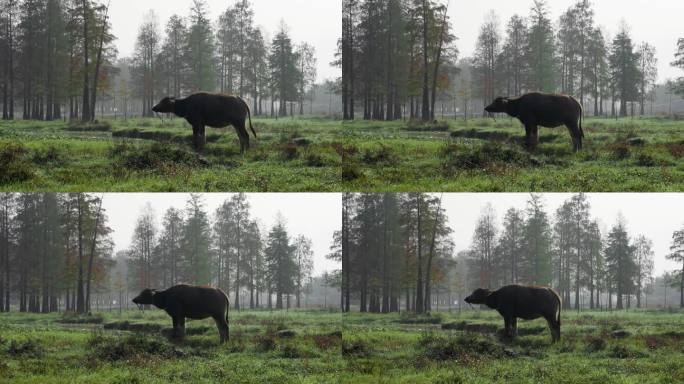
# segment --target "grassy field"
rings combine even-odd
[[[381,191],[465,191],[510,192],[531,191],[550,192],[565,191],[601,192],[620,191],[684,191],[684,121],[657,119],[589,119],[584,122],[585,150],[575,154],[566,128],[540,129],[540,145],[537,151],[531,154],[523,150],[524,130],[518,121],[507,118],[451,121],[425,127],[405,122],[370,122],[358,121],[345,123],[345,159],[342,173],[348,190]]]
[[[60,192],[79,191],[95,192],[213,191],[341,191],[341,122],[312,118],[303,120],[285,119],[278,120],[254,119],[254,125],[260,138],[253,143],[253,149],[245,155],[240,155],[237,137],[233,128],[207,130],[207,148],[200,156],[190,148],[192,129],[183,119],[170,120],[150,119],[108,120],[98,124],[74,125],[64,122],[7,121],[0,122],[0,191],[22,191],[47,190]]]
[[[684,312],[631,311],[627,312],[564,312],[562,320],[562,337],[559,343],[551,344],[550,335],[544,320],[518,321],[519,335],[513,342],[501,337],[503,321],[495,311],[465,311],[461,314],[439,313],[430,317],[390,315],[354,314],[344,315],[343,353],[348,364],[341,383],[555,383],[595,383],[600,384],[623,383],[684,383]]]
[[[0,382],[25,383],[210,383],[215,382],[238,383],[338,383],[345,364],[340,352],[342,339],[340,314],[331,312],[230,312],[230,341],[224,345],[218,345],[218,333],[212,320],[187,322],[187,339],[180,343],[170,343],[164,336],[171,326],[170,318],[161,311],[131,312],[113,313],[83,317],[31,314],[0,314]]]

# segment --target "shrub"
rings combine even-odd
[[[530,155],[518,149],[495,142],[488,142],[483,145],[469,148],[453,144],[448,145],[443,151],[443,155],[447,158],[445,164],[447,168],[464,169],[483,169],[495,165],[511,165],[523,167],[529,166],[535,163]]]
[[[184,353],[163,342],[156,337],[149,336],[144,334],[131,334],[124,337],[118,337],[106,336],[99,332],[95,332],[87,342],[92,351],[93,356],[102,360],[113,361],[129,360],[133,358],[143,358],[153,356],[165,358],[181,357]]]
[[[632,349],[628,347],[620,345],[615,345],[611,348],[610,355],[611,357],[620,359],[631,358],[640,358],[647,357],[646,353]]]
[[[93,122],[81,122],[71,121],[65,129],[66,131],[79,132],[112,132],[112,126],[110,122],[106,121],[97,121],[97,120]]]
[[[32,158],[32,162],[40,164],[55,164],[61,162],[63,159],[63,154],[60,149],[52,145],[51,145],[46,148],[42,148],[38,149],[33,153]]]
[[[631,151],[630,146],[624,143],[619,143],[614,145],[610,148],[611,152],[611,158],[618,161],[628,159],[631,155]]]
[[[601,337],[592,336],[588,336],[585,340],[585,345],[586,343],[585,350],[586,352],[591,353],[597,352],[605,349],[606,347],[606,340]]]
[[[39,357],[43,355],[44,349],[42,345],[37,341],[30,339],[21,342],[16,340],[12,340],[9,344],[6,351],[9,355],[20,356]]]
[[[94,314],[87,314],[81,315],[74,312],[65,312],[57,322],[67,324],[100,324],[104,321],[104,317],[100,313]]]
[[[299,155],[298,149],[299,149],[297,145],[292,143],[282,144],[280,151],[281,151],[281,156],[284,160],[288,161],[295,160]]]
[[[267,352],[272,351],[276,349],[276,342],[275,338],[271,335],[267,335],[265,336],[261,336],[257,337],[257,344],[256,349],[261,352]]]
[[[22,182],[28,180],[33,177],[33,170],[26,158],[28,151],[22,144],[12,143],[4,145],[0,144],[0,184],[3,184],[15,182]]]
[[[467,334],[451,337],[435,336],[431,334],[424,335],[418,342],[418,348],[422,357],[432,360],[441,361],[449,360],[468,361],[473,359],[486,357],[497,358],[507,357],[505,349],[490,338],[468,333]]]
[[[125,169],[142,170],[153,169],[158,168],[164,165],[182,165],[190,167],[198,167],[207,166],[208,162],[195,153],[171,145],[165,144],[155,143],[149,146],[137,147],[130,146],[126,143],[122,143],[117,145],[111,150],[111,154],[115,159],[116,165]]]
[[[372,354],[372,349],[368,343],[361,339],[357,339],[352,341],[343,340],[342,345],[342,355],[346,357],[368,357]]]
[[[378,147],[380,148],[369,149],[365,151],[363,157],[363,161],[368,164],[386,163],[391,164],[396,162],[397,158],[390,146],[382,144]]]

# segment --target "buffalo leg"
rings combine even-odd
[[[250,146],[250,138],[244,122],[240,124],[239,123],[238,128],[239,134],[244,142],[244,148],[245,150],[249,150]]]
[[[181,317],[183,316],[179,317],[177,321],[178,323],[178,330],[177,334],[180,341],[184,340],[185,336],[185,317]]]
[[[195,124],[197,125],[193,125],[193,145],[196,151],[197,150],[201,150],[204,148],[205,140],[205,126],[200,124]]]
[[[551,332],[552,338],[552,342],[556,342],[560,340],[560,322],[558,322],[555,318],[555,316],[551,316],[546,318],[548,324]]]
[[[582,135],[578,125],[577,122],[572,122],[565,125],[567,126],[573,142],[573,150],[576,152],[582,149]]]
[[[510,322],[511,328],[511,335],[509,335],[513,338],[517,336],[517,319],[516,317],[512,317]]]
[[[221,316],[218,316],[214,318],[220,337],[220,342],[223,343],[227,342],[229,338],[229,328],[227,323],[225,319]]]
[[[511,335],[511,330],[510,332],[511,326],[511,321],[510,317],[504,317],[505,326],[504,333],[506,337],[510,337]]]
[[[532,124],[528,124],[525,128],[526,128],[526,146],[528,150],[532,151],[536,149],[538,141],[538,128],[536,125]]]

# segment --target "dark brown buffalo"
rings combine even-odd
[[[567,126],[573,141],[574,152],[582,149],[582,142],[584,135],[582,127],[583,109],[580,103],[570,96],[555,94],[549,94],[534,92],[515,98],[499,97],[484,109],[490,113],[505,113],[520,120],[526,130],[526,144],[529,150],[537,149],[538,141],[538,126],[553,128],[563,125]]]
[[[161,291],[150,289],[143,290],[133,301],[136,305],[153,305],[167,312],[172,318],[175,337],[183,339],[185,335],[185,319],[203,319],[212,317],[216,323],[220,336],[221,343],[226,342],[229,338],[228,310],[229,302],[227,295],[221,290],[217,288],[193,286],[182,284]]]
[[[560,339],[560,324],[561,302],[557,293],[552,288],[531,286],[507,285],[495,291],[479,288],[464,300],[470,304],[483,304],[498,311],[504,317],[506,334],[510,337],[514,337],[517,333],[517,318],[528,320],[544,317],[549,325],[554,343]]]
[[[205,126],[216,128],[222,128],[232,125],[236,130],[240,141],[241,153],[245,152],[250,146],[250,138],[246,128],[246,122],[248,118],[251,131],[256,139],[256,133],[252,125],[250,109],[246,102],[239,97],[218,94],[202,93],[197,93],[182,99],[167,97],[151,109],[157,113],[172,113],[187,120],[193,126],[193,145],[198,150],[203,149],[206,142],[205,133]]]

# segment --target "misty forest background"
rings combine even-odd
[[[684,306],[684,227],[674,232],[669,255],[654,255],[652,241],[642,235],[631,233],[624,218],[597,218],[592,216],[590,199],[584,194],[574,195],[554,210],[546,206],[542,195],[531,194],[526,207],[512,207],[500,218],[489,204],[483,208],[468,249],[456,252],[453,241],[454,236],[469,236],[464,233],[454,233],[448,224],[447,213],[442,205],[442,197],[423,193],[385,194],[344,194],[342,235],[343,251],[342,299],[344,312],[355,308],[362,312],[384,313],[402,311],[420,313],[442,310],[461,309],[464,297],[477,288],[497,289],[506,284],[521,284],[551,286],[560,293],[564,308],[618,309],[629,308]],[[682,267],[654,277],[653,257],[666,257]],[[615,220],[609,230],[602,230],[599,220]]]
[[[498,96],[516,96],[531,91],[556,92],[572,95],[582,103],[588,116],[616,116],[684,113],[684,77],[657,84],[657,52],[652,44],[633,41],[628,24],[619,25],[616,32],[611,32],[596,24],[590,0],[578,0],[555,21],[550,18],[548,0],[533,0],[528,15],[516,14],[502,24],[495,10],[485,16],[472,57],[460,57],[448,12],[458,12],[458,3],[429,0],[343,0],[342,38],[340,45],[343,80],[341,85],[344,119],[384,120],[417,119],[428,121],[449,116],[483,116],[482,108]],[[684,69],[684,37],[677,41],[678,52],[671,65]]]
[[[288,231],[286,219],[279,214],[272,228],[264,228],[252,214],[247,194],[233,194],[213,212],[207,212],[201,195],[189,195],[185,209],[171,207],[164,212],[160,225],[150,205],[144,206],[133,223],[134,231],[129,248],[115,253],[111,234],[116,229],[110,227],[102,202],[106,196],[78,193],[63,194],[43,193],[1,193],[0,198],[0,311],[40,312],[71,311],[83,313],[99,310],[121,310],[129,307],[130,299],[146,288],[164,289],[179,283],[204,285],[209,284],[223,289],[229,296],[233,309],[276,309],[324,307],[339,308],[339,270],[313,277],[313,253],[311,240],[304,234],[292,234]],[[330,258],[339,258],[333,246]]]
[[[318,85],[316,70],[317,62],[315,48],[307,42],[293,42],[284,20],[271,39],[254,21],[254,13],[250,0],[239,0],[222,12],[217,20],[210,20],[206,0],[193,0],[187,15],[175,14],[161,24],[153,10],[149,10],[140,26],[133,57],[119,57],[108,13],[109,3],[90,0],[0,0],[0,98],[3,119],[32,119],[43,120],[70,119],[93,120],[98,116],[121,117],[152,116],[151,107],[165,96],[181,97],[199,91],[214,91],[242,96],[252,106],[253,114],[273,117],[300,114],[334,114],[339,108],[334,95],[335,85],[333,79]]]

